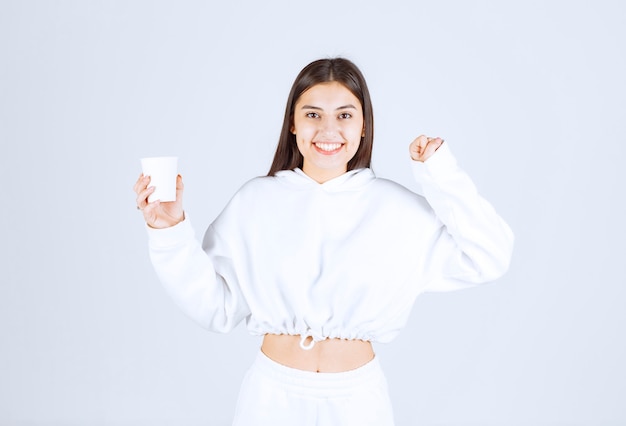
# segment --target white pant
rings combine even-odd
[[[245,376],[237,404],[233,426],[311,426],[315,425],[328,426],[393,426],[393,416],[385,378],[377,358],[357,369],[339,373],[317,373],[290,368],[275,362],[259,351],[257,358]]]

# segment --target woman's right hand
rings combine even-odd
[[[184,212],[182,204],[182,199],[184,186],[181,175],[177,175],[176,188],[176,200],[171,202],[161,202],[158,200],[148,203],[148,196],[154,192],[155,187],[148,187],[150,180],[150,176],[144,176],[142,173],[134,186],[134,191],[137,195],[136,201],[138,209],[142,211],[145,220],[148,225],[153,228],[160,229],[170,227],[176,225],[184,220]]]

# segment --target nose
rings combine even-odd
[[[335,120],[326,118],[326,119],[322,120],[320,124],[320,134],[326,138],[333,137],[340,133],[339,126]]]

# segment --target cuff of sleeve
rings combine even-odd
[[[445,141],[430,158],[423,162],[411,160],[411,165],[414,177],[418,182],[441,179],[447,176],[458,168],[456,159],[451,152],[448,145]]]
[[[148,234],[150,247],[159,248],[175,246],[195,237],[195,234],[190,222],[189,218],[186,217],[183,221],[171,227],[160,229],[151,228],[146,223],[145,227]]]

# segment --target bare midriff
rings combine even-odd
[[[370,342],[361,340],[328,339],[314,343],[310,349],[302,349],[301,344],[301,336],[265,334],[261,349],[264,354],[274,361],[285,366],[301,370],[326,373],[343,372],[358,368],[370,362],[374,357],[374,352]],[[304,342],[310,345],[310,337]]]

